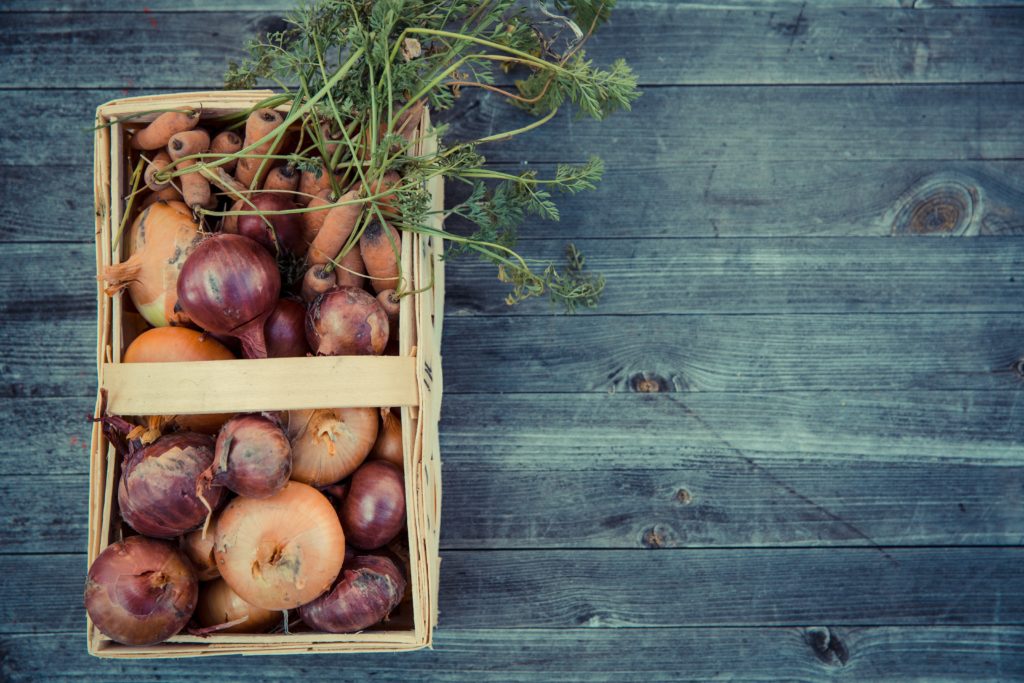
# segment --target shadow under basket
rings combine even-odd
[[[204,637],[179,635],[153,646],[126,646],[108,639],[88,620],[88,650],[95,656],[125,658],[189,657],[225,654],[270,654],[408,651],[430,646],[436,621],[439,572],[440,472],[438,429],[442,389],[440,350],[444,295],[443,244],[440,238],[405,232],[402,245],[402,276],[417,293],[401,298],[398,355],[323,357],[169,363],[121,363],[129,328],[122,307],[122,295],[108,296],[99,282],[97,355],[98,383],[96,418],[101,410],[118,415],[162,415],[385,406],[401,409],[411,601],[400,606],[389,622],[370,630],[348,635],[294,631],[289,634],[214,634]],[[116,238],[132,180],[127,134],[159,115],[152,111],[187,107],[200,110],[204,119],[247,110],[274,93],[267,90],[185,93],[114,100],[98,107],[95,143],[95,180],[97,273],[124,258]],[[88,558],[90,566],[103,549],[118,538],[121,526],[116,504],[120,460],[96,422],[91,439]],[[441,227],[444,183],[437,177],[429,183],[437,229]],[[417,144],[421,154],[436,149],[436,139],[430,135],[429,114],[424,113]]]

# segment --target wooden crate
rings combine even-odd
[[[405,464],[411,605],[403,605],[386,627],[354,634],[299,633],[288,634],[217,634],[202,638],[182,634],[156,646],[128,647],[105,638],[88,620],[88,650],[95,656],[129,658],[182,657],[233,654],[404,651],[430,646],[436,621],[439,567],[440,477],[438,426],[442,389],[440,342],[443,317],[444,277],[441,239],[406,233],[403,243],[403,272],[419,293],[401,300],[398,357],[330,357],[171,363],[121,364],[124,341],[121,296],[107,296],[101,283],[98,287],[97,391],[96,416],[100,414],[103,393],[108,413],[131,415],[223,412],[366,406],[401,407]],[[157,116],[153,113],[97,129],[95,140],[96,273],[122,258],[121,249],[112,247],[130,189],[126,132]],[[120,470],[118,459],[96,423],[92,432],[90,475],[88,564],[117,536],[116,485]],[[273,93],[254,91],[184,93],[113,100],[97,108],[97,126],[152,110],[188,107],[202,109],[204,119],[249,108]],[[444,181],[436,177],[429,188],[440,228]],[[420,132],[421,153],[436,148],[436,140],[428,135],[430,117],[425,115]]]

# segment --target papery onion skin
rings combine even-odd
[[[214,234],[199,243],[186,261],[178,278],[177,289],[179,304],[194,322],[212,333],[225,334],[239,338],[243,346],[243,354],[248,358],[266,358],[264,323],[279,300],[281,281],[276,262],[266,249],[255,241],[241,235],[225,234]]]
[[[273,420],[258,414],[247,414],[234,417],[221,428],[216,441],[214,461],[212,466],[213,482],[223,486],[240,495],[255,498],[265,498],[279,491],[288,481],[292,468],[292,455],[290,441],[280,425]]]
[[[237,620],[242,617],[248,617],[243,622],[227,628],[217,629],[216,633],[264,633],[281,621],[281,612],[261,608],[244,601],[222,578],[201,585],[195,615],[201,627],[209,627]]]
[[[268,317],[265,323],[265,333],[268,358],[297,357],[303,357],[310,353],[305,334],[305,326],[306,308],[301,302],[291,299],[281,299]]]
[[[214,440],[209,436],[188,431],[162,436],[153,443],[129,455],[123,465],[118,490],[118,501],[122,516],[131,527],[140,533],[157,538],[173,538],[200,527],[206,519],[209,511],[200,498],[200,494],[214,511],[222,500],[224,488],[200,481],[202,473],[212,464],[214,453]]]
[[[355,547],[364,550],[372,550],[383,546],[395,538],[405,525],[406,510],[404,480],[398,469],[389,463],[377,460],[365,462],[353,475],[347,494],[341,506],[340,517],[349,543]]]
[[[176,282],[187,258],[200,240],[199,226],[193,218],[191,210],[181,201],[155,203],[142,211],[135,220],[129,233],[129,256],[124,262],[106,267],[102,277],[108,284],[108,295],[127,287],[131,300],[141,315],[154,327],[189,324],[189,316],[179,308]]]
[[[237,210],[248,211],[258,210],[268,213],[264,216],[256,215],[238,215],[235,221],[225,223],[224,232],[241,234],[258,242],[273,254],[278,251],[267,220],[272,224],[277,243],[284,250],[298,256],[304,256],[309,245],[303,241],[303,225],[299,214],[273,213],[297,208],[296,204],[286,197],[279,194],[267,193],[259,193],[250,197],[251,204],[243,202]]]
[[[215,518],[204,532],[202,528],[192,531],[180,538],[180,548],[191,563],[200,581],[209,581],[220,576],[216,563],[213,550],[215,535],[216,522]]]
[[[381,355],[386,347],[389,335],[389,324],[387,316],[379,302],[364,290],[349,286],[339,286],[316,297],[309,305],[306,321],[306,335],[309,346],[316,355]]]
[[[145,331],[134,340],[124,352],[123,363],[146,362],[187,362],[235,359],[235,355],[221,343],[207,335],[193,329],[182,327],[159,327]],[[209,434],[216,433],[223,423],[231,417],[232,413],[225,414],[170,415],[170,423],[184,431],[194,431]]]
[[[125,645],[151,645],[164,641],[179,632],[187,623],[195,608],[198,595],[198,580],[191,565],[171,543],[140,536],[132,536],[109,546],[96,558],[89,570],[85,590],[85,606],[94,625],[107,637]]]
[[[344,561],[345,536],[334,508],[324,495],[305,484],[290,480],[282,490],[270,497],[261,499],[242,497],[231,500],[218,519],[215,552],[221,575],[232,589],[246,602],[268,610],[291,609],[311,601],[329,588],[337,577]]]
[[[369,455],[369,459],[382,460],[390,463],[400,470],[404,470],[403,445],[401,423],[401,419],[390,410],[381,409],[381,425],[374,445]]]
[[[288,434],[292,447],[293,460],[292,479],[318,487],[334,484],[353,473],[363,463],[376,440],[378,427],[377,409],[371,408],[337,408],[327,409],[290,411],[288,417]]]
[[[384,620],[402,600],[406,587],[406,581],[400,568],[389,558],[379,555],[357,555],[346,562],[337,583],[327,592],[311,602],[298,608],[303,621],[314,629],[334,633],[351,633],[366,629]]]

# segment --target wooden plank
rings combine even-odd
[[[1024,618],[1024,584],[1019,579],[1024,548],[856,548],[728,550],[667,550],[445,551],[440,593],[441,632],[485,628],[661,627],[684,626],[803,626],[808,624],[949,626],[954,625],[1019,625]],[[0,634],[80,631],[85,615],[79,599],[84,579],[85,555],[0,555],[5,582],[1,611]],[[47,581],[22,568],[46,562]]]
[[[966,314],[953,312],[906,315],[842,314],[643,316],[553,316],[451,317],[446,324],[443,353],[448,387],[454,393],[491,394],[497,386],[506,393],[551,393],[639,391],[728,391],[969,390],[1020,391],[1024,319],[1018,314]],[[54,325],[51,313],[9,314],[5,322],[11,338],[0,371],[0,397],[50,397],[87,395],[95,390],[92,312],[83,304]],[[566,354],[565,343],[586,353]]]
[[[636,103],[632,113],[618,115],[606,122],[580,121],[567,113],[558,115],[540,133],[521,136],[481,149],[492,163],[580,162],[590,154],[600,154],[611,168],[642,164],[658,168],[699,161],[804,161],[814,168],[827,167],[830,160],[1008,160],[1024,158],[1024,84],[968,84],[964,85],[907,86],[677,87],[649,88]],[[7,106],[38,122],[38,126],[17,128],[0,140],[0,156],[7,165],[74,164],[91,154],[91,138],[66,134],[90,126],[95,105],[133,91],[84,89],[68,91],[6,90]],[[450,142],[522,127],[530,117],[492,96],[467,93],[451,116]],[[63,139],[64,145],[39,145],[39,140]]]
[[[568,239],[699,237],[881,236],[910,231],[914,216],[953,216],[983,235],[1024,234],[1024,162],[957,162],[921,161],[859,162],[833,161],[811,165],[801,162],[753,161],[687,163],[661,167],[637,165],[634,161],[609,168],[596,191],[556,197],[562,216],[558,224],[531,218],[520,228],[521,241],[557,236]],[[76,192],[69,192],[59,201],[41,202],[31,212],[7,212],[0,216],[0,239],[5,245],[13,242],[92,241],[92,233],[83,227],[91,221],[92,206]],[[32,165],[9,167],[0,190],[0,204],[12,205],[55,176],[64,178],[69,188],[87,187],[93,171],[86,166]],[[462,184],[448,183],[447,206],[453,206],[467,196]],[[545,178],[555,173],[553,164],[536,164],[535,169]],[[449,217],[448,229],[465,232],[468,224]],[[497,170],[521,172],[520,165],[496,164]],[[958,223],[953,221],[933,224],[933,230]],[[930,225],[918,219],[917,228]]]
[[[959,12],[845,8],[817,6],[711,8],[652,3],[623,5],[588,45],[588,54],[602,64],[622,56],[634,67],[643,85],[706,84],[1000,82],[1020,80],[1021,44],[1024,40],[1024,8],[981,8]],[[63,13],[56,23],[49,11],[0,15],[0,33],[6,61],[0,77],[0,87],[40,87],[39,73],[60,73],[65,82],[78,87],[115,87],[190,88],[221,87],[228,59],[242,59],[246,41],[282,27],[281,11],[155,12],[145,11],[106,13]],[[84,50],[81,45],[104,45],[104,50]],[[104,42],[112,34],[119,36],[116,41]]]
[[[590,629],[483,629],[454,631],[439,629],[433,649],[398,655],[318,655],[266,658],[254,661],[220,657],[174,661],[173,671],[165,661],[102,661],[87,656],[79,638],[44,634],[1,637],[5,678],[13,683],[50,678],[58,661],[62,680],[83,681],[112,678],[152,683],[202,676],[228,682],[248,683],[258,665],[258,675],[269,680],[288,680],[299,668],[308,675],[336,677],[340,663],[346,679],[402,683],[413,680],[490,682],[580,681],[619,683],[647,683],[652,680],[697,681],[726,677],[747,680],[781,680],[815,683],[825,680],[860,681],[885,677],[951,681],[1008,680],[1024,677],[1024,628],[1010,626],[952,627],[845,627],[811,626],[804,628]]]

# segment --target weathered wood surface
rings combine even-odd
[[[838,8],[833,4],[723,9],[688,6],[625,3],[616,12],[613,20],[591,43],[587,53],[601,63],[622,55],[632,64],[642,85],[703,84],[1002,82],[1020,79],[1019,65],[1024,41],[1024,8],[994,8],[965,12]],[[64,13],[57,23],[49,11],[0,15],[0,45],[6,60],[0,87],[38,87],[39,70],[60,72],[77,87],[133,87],[144,82],[150,88],[222,87],[227,58],[242,59],[246,40],[283,26],[278,13],[175,12],[169,16],[140,8],[134,12],[96,13]],[[704,37],[713,34],[717,42],[710,50]]]
[[[769,0],[664,3],[624,0],[591,55],[629,57],[647,89],[633,112],[600,125],[561,116],[541,133],[492,147],[487,156],[508,171],[527,163],[544,173],[597,152],[609,165],[601,190],[561,200],[562,222],[525,225],[522,247],[530,255],[557,256],[565,239],[573,239],[609,280],[603,309],[567,319],[541,301],[508,311],[491,271],[470,261],[450,263],[444,355],[447,390],[442,425],[444,475],[441,616],[435,651],[407,655],[126,663],[89,660],[82,637],[88,423],[95,388],[90,119],[97,103],[124,95],[214,87],[241,38],[291,4],[285,0],[151,2],[127,9],[94,0],[10,1],[0,8],[0,82],[4,104],[24,121],[1,139],[0,322],[8,340],[0,360],[1,424],[9,436],[0,463],[4,507],[0,519],[0,677],[6,680],[338,677],[359,680],[681,680],[719,677],[752,680],[1011,680],[1024,678],[1024,504],[1024,364],[1024,84],[1024,3],[992,0],[844,0],[820,4]],[[525,119],[491,97],[471,92],[451,118],[454,138],[513,128]]]
[[[1016,160],[1024,158],[1024,84],[954,84],[927,86],[809,86],[773,87],[712,86],[649,88],[635,104],[632,113],[617,117],[613,126],[561,113],[546,126],[543,134],[519,136],[487,147],[487,159],[501,163],[580,162],[597,153],[613,168],[673,166],[701,161],[803,161],[811,174],[835,160],[933,160],[936,173],[950,160]],[[4,90],[5,105],[34,124],[12,129],[0,141],[0,156],[7,165],[92,164],[92,137],[88,133],[98,103],[142,92],[112,89],[42,90]],[[458,108],[444,117],[452,122],[451,139],[476,138],[524,126],[529,117],[491,94],[465,93]],[[62,145],[40,148],[40,140],[61,139]]]
[[[703,681],[719,678],[754,681],[784,680],[806,683],[877,680],[894,671],[905,671],[907,679],[980,682],[1016,680],[1024,676],[1024,628],[1012,626],[900,627],[841,627],[815,625],[789,628],[739,628],[521,629],[511,641],[507,629],[439,630],[435,639],[435,650],[410,653],[399,656],[356,655],[347,656],[311,655],[300,658],[265,657],[254,660],[231,658],[207,658],[169,662],[157,660],[110,660],[100,663],[87,658],[83,634],[0,636],[1,672],[10,681],[36,681],[57,676],[62,680],[94,682],[98,677],[142,683],[161,682],[175,676],[247,683],[256,675],[267,680],[282,680],[327,671],[333,680],[406,683],[415,680],[502,682],[523,683],[574,681],[624,683],[658,681]]]

